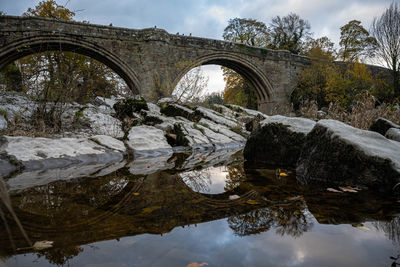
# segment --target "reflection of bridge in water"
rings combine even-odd
[[[106,240],[147,233],[154,234],[168,233],[177,226],[182,226],[226,218],[232,230],[238,235],[249,235],[274,229],[280,233],[298,236],[310,229],[313,220],[309,210],[320,223],[359,223],[372,220],[392,220],[399,210],[394,206],[392,200],[386,200],[369,194],[368,192],[343,196],[323,191],[318,192],[300,187],[291,179],[276,180],[273,172],[260,174],[256,172],[247,175],[249,179],[236,183],[224,193],[212,195],[194,192],[183,180],[180,175],[165,171],[146,175],[132,175],[125,169],[121,169],[114,173],[103,177],[68,181],[61,181],[46,185],[26,189],[18,193],[12,193],[11,198],[14,209],[28,235],[35,240],[53,240],[56,247],[71,247]],[[10,216],[7,220],[11,228],[11,233],[17,248],[27,247],[27,243]],[[0,242],[3,254],[12,254],[9,238],[3,222],[1,226]],[[245,175],[240,167],[231,167],[229,174]],[[237,195],[241,198],[230,200],[230,195]],[[228,179],[236,180],[235,176]]]

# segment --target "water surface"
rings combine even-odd
[[[0,223],[0,250],[2,262],[4,266],[169,266],[259,266],[395,266],[400,249],[399,243],[400,231],[399,203],[397,198],[379,195],[366,191],[355,193],[332,193],[323,188],[298,185],[291,171],[276,168],[244,170],[240,152],[227,160],[217,161],[216,167],[208,157],[175,155],[167,160],[169,165],[162,172],[145,165],[143,175],[134,165],[116,170],[104,176],[73,178],[11,191],[10,196],[13,208],[31,242],[46,240],[55,241],[52,248],[36,251],[29,245],[10,214],[5,214],[7,223]]]

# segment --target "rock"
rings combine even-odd
[[[198,123],[208,128],[217,133],[223,134],[224,135],[235,141],[240,142],[246,142],[246,138],[232,131],[227,127],[226,126],[217,124],[209,120],[202,118]]]
[[[120,138],[124,137],[124,133],[122,130],[122,125],[121,121],[115,118],[110,115],[104,114],[100,112],[95,108],[87,108],[83,110],[81,119],[85,122],[88,123],[91,130],[93,134],[102,135],[107,135],[116,138]]]
[[[253,131],[246,143],[244,150],[244,157],[248,166],[263,166],[267,165],[295,167],[303,146],[307,134],[311,131],[315,124],[315,122],[308,119],[292,117],[287,117],[276,115],[267,118],[260,123],[261,127]]]
[[[186,107],[177,104],[173,104],[172,103],[168,104],[165,104],[161,105],[161,113],[167,115],[165,116],[173,117],[180,116],[189,120],[194,120],[195,118],[195,112],[192,110]]]
[[[134,98],[129,98],[120,100],[116,103],[114,104],[113,108],[115,109],[117,117],[121,120],[122,120],[126,117],[132,117],[133,113],[135,112],[139,112],[142,110],[148,110],[147,102],[142,98],[140,97],[132,97]]]
[[[29,120],[32,115],[34,110],[37,108],[37,104],[31,100],[24,94],[12,91],[0,91],[0,109],[1,113],[10,123],[14,123],[14,121],[17,117],[25,121]]]
[[[376,119],[372,125],[371,125],[369,130],[380,133],[381,134],[385,136],[386,132],[391,128],[395,128],[400,129],[400,126],[386,119],[382,118],[377,118],[379,119]]]
[[[164,97],[166,98],[159,99],[157,103],[158,106],[163,106],[165,104],[171,104],[177,102],[172,98],[168,97]]]
[[[210,120],[214,121],[215,123],[222,124],[230,128],[233,128],[238,127],[238,123],[235,121],[231,119],[228,119],[224,117],[220,114],[215,111],[202,107],[197,107],[195,111],[201,115],[201,116],[198,117],[205,117]]]
[[[358,129],[338,121],[332,120],[320,120],[308,135],[296,169],[298,180],[305,183],[315,181],[319,181],[330,184],[346,185],[357,187],[367,187],[371,189],[382,191],[392,190],[393,186],[400,181],[400,143],[390,140],[375,132]]]
[[[253,117],[247,122],[245,124],[245,129],[250,132],[251,132],[256,129],[260,127],[260,123],[267,117],[263,115],[258,115],[254,117]]]
[[[185,137],[188,141],[188,145],[194,149],[208,149],[213,148],[213,145],[208,138],[204,135],[202,131],[200,131],[200,128],[195,127],[195,123],[180,123],[182,129],[185,135]]]
[[[237,113],[233,111],[229,108],[223,105],[215,104],[213,106],[217,112],[221,113],[222,115],[231,119],[235,119]]]
[[[144,126],[135,126],[131,128],[128,135],[126,143],[131,150],[132,148],[135,157],[152,157],[164,155],[172,155],[173,151],[171,146],[168,143],[164,131],[161,130],[154,127],[148,126],[142,125]]]
[[[7,121],[3,115],[0,115],[0,130],[3,130],[7,128],[8,126],[8,125]]]
[[[98,96],[93,100],[93,104],[97,106],[105,105],[111,108],[113,108],[114,104],[118,102],[120,100],[112,96],[109,98],[107,98]]]
[[[151,113],[159,115],[161,114],[160,109],[160,107],[152,103],[148,102],[147,104],[148,108],[148,111]]]
[[[98,135],[90,137],[90,141],[91,140],[101,145],[106,147],[117,151],[126,152],[126,148],[123,142],[114,138],[110,136],[104,135]]]
[[[36,170],[60,168],[72,165],[85,165],[121,161],[123,157],[122,153],[107,148],[85,138],[61,138],[57,139],[24,137],[17,137],[3,136],[1,142],[1,152],[5,153],[13,158],[24,166],[25,170]]]
[[[400,129],[396,128],[390,128],[390,129],[386,131],[385,137],[393,140],[396,141],[400,142]]]
[[[209,142],[211,142],[216,150],[232,148],[240,147],[242,143],[236,142],[232,139],[222,134],[218,133],[215,132],[204,126],[200,124],[194,124],[194,128],[198,129],[202,134],[208,138]]]

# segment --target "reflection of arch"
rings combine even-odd
[[[197,59],[190,64],[180,72],[174,81],[173,89],[181,79],[186,73],[192,69],[201,65],[212,65],[210,64],[220,65],[231,69],[241,75],[246,79],[253,85],[256,90],[258,99],[260,101],[266,101],[272,98],[273,92],[272,86],[270,82],[263,72],[263,71],[247,60],[241,57],[234,54],[226,53],[221,53],[217,54],[213,54],[201,57]]]
[[[8,44],[0,49],[0,69],[20,58],[36,53],[48,51],[69,51],[88,56],[101,62],[108,66],[114,71],[126,82],[128,86],[135,94],[139,94],[139,80],[137,76],[129,66],[119,59],[120,58],[107,50],[97,45],[81,40],[64,36],[48,35],[40,35],[16,40]]]

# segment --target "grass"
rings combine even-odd
[[[332,119],[344,122],[354,127],[362,129],[369,129],[373,122],[380,117],[387,119],[397,124],[400,124],[400,109],[396,108],[392,105],[384,103],[378,106],[375,106],[376,100],[372,95],[363,95],[359,100],[352,108],[349,112],[345,110],[337,103],[331,103],[326,111],[326,115],[320,116],[318,114],[318,108],[316,102],[305,102],[300,108],[300,116],[316,120],[317,119]]]

